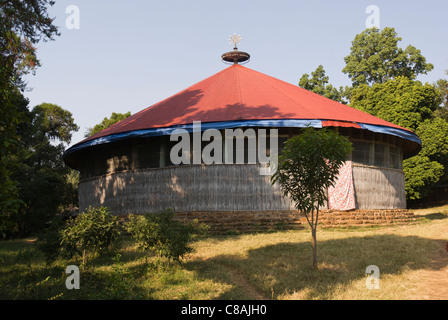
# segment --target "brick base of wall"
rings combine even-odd
[[[176,212],[176,220],[187,222],[195,219],[210,226],[210,233],[216,234],[234,232],[238,233],[275,230],[294,230],[303,229],[304,225],[308,225],[306,218],[295,211],[266,211],[262,212],[248,211],[236,211],[232,212]],[[393,209],[389,210],[356,210],[346,211],[324,210],[319,213],[319,227],[328,228],[336,227],[371,226],[404,224],[416,221],[416,218],[413,213],[405,209]]]
[[[361,210],[341,211],[327,210],[320,215],[319,219],[321,226],[325,228],[334,227],[368,226],[372,226],[405,224],[416,221],[417,219],[413,212],[405,209],[386,209],[382,210]]]
[[[207,224],[210,228],[209,232],[214,234],[234,232],[240,233],[243,232],[251,232],[275,230],[294,230],[303,229],[303,226],[297,213],[290,211],[266,211],[262,212],[246,211],[235,211],[233,212],[176,212],[175,216],[177,220],[187,222],[196,219],[200,222]]]

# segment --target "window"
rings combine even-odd
[[[107,173],[111,173],[116,172],[127,170],[130,168],[130,157],[129,157],[125,155],[121,155],[119,156],[115,156],[107,159]],[[100,171],[104,172],[104,171],[100,169]],[[100,163],[103,164],[103,163],[104,162]]]
[[[136,159],[135,168],[155,168],[159,167],[160,155],[160,143],[159,139],[149,139],[144,142],[137,144],[135,148],[136,150]]]
[[[391,168],[398,169],[402,169],[402,161],[401,148],[396,147],[398,146],[389,145],[389,167]]]
[[[352,160],[353,162],[365,165],[370,165],[378,167],[390,168],[397,169],[402,169],[402,150],[400,146],[378,141],[388,141],[387,137],[385,138],[376,138],[375,141],[364,141],[356,140],[351,142],[353,143]],[[390,141],[394,141],[396,140],[388,140]]]
[[[353,162],[368,165],[370,165],[370,151],[372,143],[365,142],[359,141],[354,141],[353,143],[352,160]]]
[[[383,167],[388,167],[387,156],[387,154],[388,146],[384,144],[379,143],[375,143],[374,146],[374,166]]]

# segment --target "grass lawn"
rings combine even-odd
[[[36,249],[36,238],[0,241],[0,299],[154,299],[158,300],[173,299],[386,299],[420,299],[431,298],[425,281],[428,277],[448,274],[448,252],[444,249],[448,238],[448,206],[413,211],[422,218],[416,223],[400,226],[342,229],[318,229],[318,270],[312,269],[311,236],[309,230],[268,232],[264,233],[220,236],[211,236],[194,243],[195,252],[186,257],[181,265],[168,266],[138,251],[132,242],[126,240],[118,250],[97,257],[86,270],[81,270],[79,290],[68,290],[65,285],[66,277],[65,268],[69,265],[79,265],[80,261],[60,259],[50,266],[46,266],[42,256]],[[366,288],[366,268],[370,265],[378,266],[380,273],[380,290]]]

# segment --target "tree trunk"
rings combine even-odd
[[[313,268],[316,269],[317,269],[317,248],[316,233],[317,229],[316,227],[312,227],[311,230],[312,235],[312,239],[313,257]]]

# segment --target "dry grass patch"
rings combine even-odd
[[[231,272],[238,272],[245,276],[248,283],[267,299],[413,299],[418,284],[413,275],[424,270],[432,268],[431,261],[448,234],[448,219],[428,219],[428,222],[410,225],[345,231],[318,230],[318,257],[319,267],[317,271],[312,269],[312,262],[310,234],[307,230],[236,236],[220,237],[205,240],[196,244],[197,253],[191,256],[187,268],[200,266],[204,270],[208,271],[207,277],[227,283],[237,287],[233,292],[239,291],[239,295],[253,300],[257,297],[237,283],[232,282]],[[370,290],[366,288],[366,268],[370,265],[377,265],[380,270],[380,290]],[[219,273],[212,272],[212,266],[220,266]],[[229,274],[225,281],[223,274]],[[439,267],[445,268],[446,264]]]
[[[421,218],[420,222],[407,225],[372,228],[336,229],[318,229],[318,270],[312,269],[311,231],[305,230],[222,236],[211,236],[192,244],[197,251],[188,255],[182,264],[168,267],[155,258],[138,251],[132,241],[124,242],[118,251],[95,258],[92,262],[95,271],[84,272],[81,276],[81,290],[66,290],[65,285],[65,266],[78,263],[61,259],[47,269],[42,257],[33,253],[35,242],[23,240],[6,241],[0,242],[0,299],[48,299],[54,297],[61,299],[195,299],[200,300],[223,299],[386,299],[448,299],[448,253],[445,248],[448,238],[448,205],[431,209],[416,210],[416,214]],[[366,267],[374,264],[380,269],[380,290],[370,290],[366,288]]]

